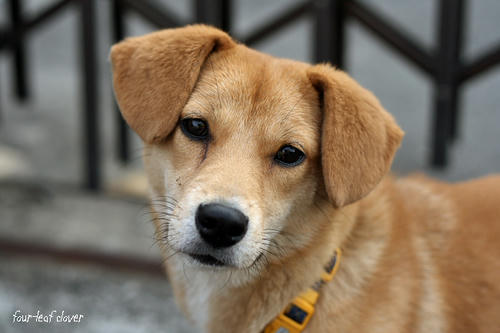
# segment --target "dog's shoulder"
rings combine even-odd
[[[421,175],[416,175],[398,180],[397,185],[406,208],[409,223],[414,222],[414,238],[420,240],[420,250],[429,254],[438,275],[438,287],[445,299],[447,320],[454,332],[482,331],[490,331],[494,326],[492,313],[500,311],[498,300],[500,296],[500,261],[497,256],[500,251],[500,216],[497,211],[500,204],[500,176],[490,176],[464,182],[447,183],[431,179]]]

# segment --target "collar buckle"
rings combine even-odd
[[[319,290],[322,285],[332,280],[338,269],[340,259],[342,252],[340,248],[336,248],[334,255],[325,267],[320,280],[316,281],[316,283],[298,296],[272,321],[264,329],[263,333],[301,333],[306,327],[313,315],[315,310],[315,305],[319,297]]]

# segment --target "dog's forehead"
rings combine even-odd
[[[307,64],[286,59],[276,58],[245,47],[240,45],[232,49],[221,52],[217,52],[208,59],[203,68],[200,77],[200,81],[215,88],[219,85],[219,93],[224,92],[233,100],[237,97],[250,101],[255,105],[262,103],[272,104],[287,103],[294,97],[298,97],[306,99],[318,99],[315,91],[308,79],[306,74]]]
[[[240,45],[233,49],[216,53],[209,58],[202,69],[199,80],[193,92],[195,108],[201,104],[209,106],[207,112],[212,112],[221,118],[236,117],[245,122],[254,124],[261,123],[270,132],[285,132],[292,129],[304,136],[313,138],[318,131],[321,116],[318,104],[318,94],[307,78],[306,71],[309,65],[291,60],[276,58],[247,48]]]

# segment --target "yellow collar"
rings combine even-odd
[[[319,296],[319,292],[323,284],[324,284],[332,280],[337,271],[342,253],[341,249],[337,248],[329,263],[324,268],[325,270],[322,274],[320,279],[294,299],[291,303],[289,303],[281,313],[264,328],[263,333],[299,333],[303,331],[314,314],[315,306]]]

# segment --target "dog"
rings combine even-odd
[[[202,25],[192,25],[127,39],[113,46],[111,52],[114,92],[124,118],[144,142],[144,163],[149,182],[156,233],[166,261],[165,266],[179,307],[201,332],[455,332],[500,332],[500,175],[456,184],[447,184],[418,175],[395,180],[388,172],[404,133],[373,94],[359,85],[345,73],[327,64],[314,65],[273,57],[248,48],[218,29]],[[307,325],[301,328],[275,325],[290,311],[295,299],[312,286],[317,286],[312,314],[299,307],[298,313],[307,315]],[[319,279],[338,248],[342,257],[334,257],[336,273],[330,283]]]

